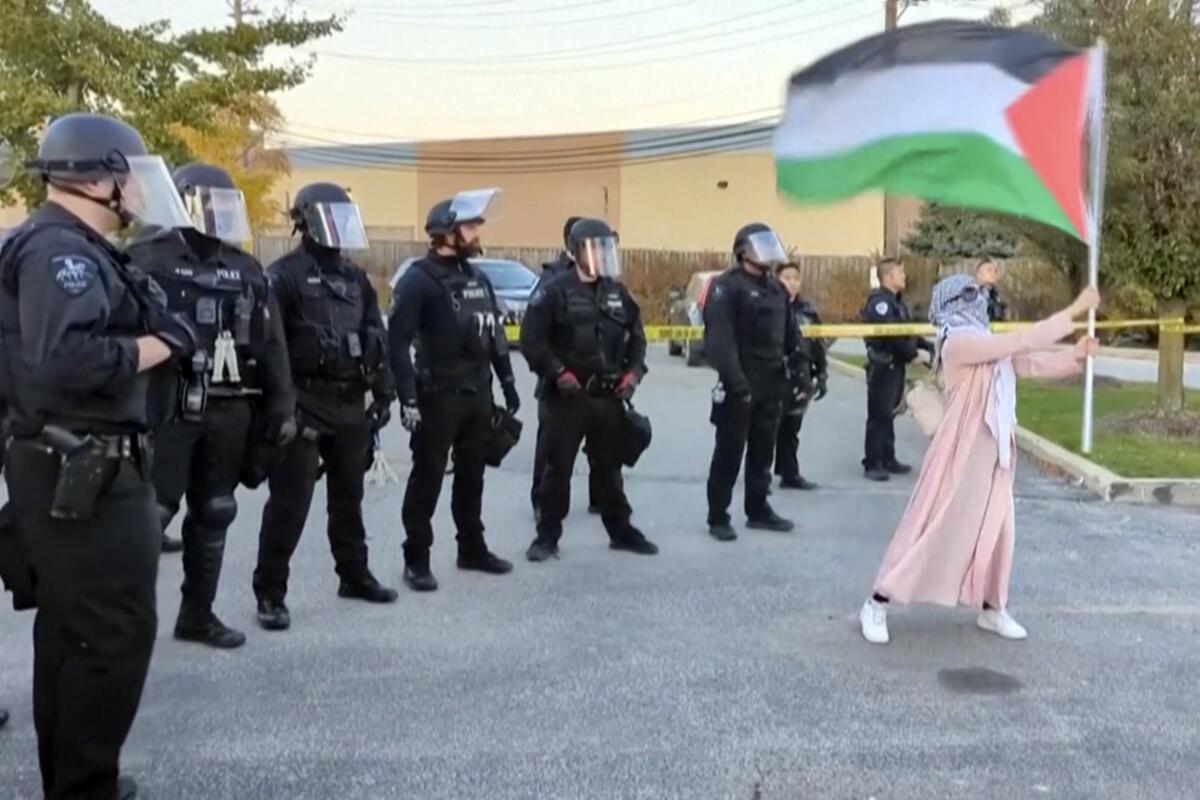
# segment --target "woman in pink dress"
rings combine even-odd
[[[1054,379],[1077,374],[1083,361],[1097,350],[1095,339],[1081,339],[1073,346],[1055,344],[1072,333],[1072,321],[1100,303],[1098,291],[1089,287],[1066,309],[1021,332],[993,335],[988,328],[987,297],[971,275],[955,275],[942,280],[934,289],[929,318],[939,330],[935,368],[942,371],[946,412],[929,446],[912,496],[884,557],[872,593],[859,614],[863,635],[870,643],[888,643],[887,613],[888,603],[922,603],[979,608],[978,627],[1010,640],[1024,639],[1027,633],[1006,610],[1014,540],[1013,470],[1016,458],[1016,378],[1023,377]]]

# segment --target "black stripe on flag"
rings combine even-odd
[[[826,56],[792,76],[790,84],[794,90],[827,84],[854,72],[882,71],[892,67],[921,65],[988,63],[1028,84],[1033,84],[1064,60],[1078,54],[1077,50],[1067,48],[1040,34],[1024,30],[999,27],[966,20],[940,20],[898,28],[864,39]]]

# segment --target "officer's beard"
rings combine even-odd
[[[456,254],[461,258],[472,258],[480,256],[483,251],[479,237],[475,237],[469,241],[465,240],[461,235],[456,236],[455,247]]]

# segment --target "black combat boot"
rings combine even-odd
[[[273,631],[280,631],[287,630],[290,626],[290,613],[283,600],[275,600],[263,598],[259,598],[257,604],[257,619],[259,624],[264,630]]]
[[[373,575],[368,572],[356,580],[342,580],[338,590],[338,597],[361,600],[372,603],[383,604],[395,602],[398,598],[398,592],[394,589],[382,586]]]
[[[511,572],[514,564],[504,559],[500,558],[488,550],[485,546],[472,548],[460,549],[457,560],[457,567],[462,570],[469,571],[476,571],[494,575],[502,575]]]
[[[752,529],[765,530],[779,532],[791,532],[794,528],[794,523],[778,515],[768,506],[759,514],[747,519],[747,527]]]
[[[552,558],[557,558],[559,554],[557,543],[545,538],[539,536],[535,539],[526,552],[526,556],[529,561],[537,563],[546,561]]]

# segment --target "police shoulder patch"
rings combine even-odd
[[[99,268],[97,264],[92,258],[81,255],[54,256],[51,260],[51,267],[56,285],[69,296],[77,297],[85,293],[95,282],[99,273]]]
[[[875,309],[876,313],[881,314],[886,314],[889,309],[888,302],[882,301],[875,305]]]

